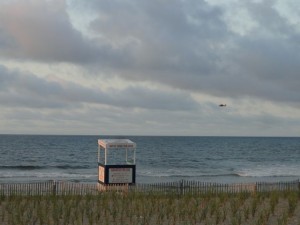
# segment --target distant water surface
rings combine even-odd
[[[206,182],[220,182],[224,183],[239,182],[274,181],[287,181],[300,179],[300,138],[274,137],[189,137],[139,136],[71,136],[37,135],[0,135],[0,182],[32,182],[52,180],[62,180],[78,182],[97,182],[97,140],[104,138],[127,138],[137,143],[137,183],[144,183],[176,181],[183,179],[188,180],[194,180]]]

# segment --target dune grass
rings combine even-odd
[[[245,193],[231,194],[223,193],[215,194],[211,193],[201,194],[187,194],[183,195],[173,194],[165,194],[157,192],[143,193],[117,193],[115,192],[99,193],[99,195],[65,195],[61,196],[57,195],[39,196],[0,196],[0,224],[7,225],[37,225],[41,224],[65,225],[69,224],[80,225],[87,225],[100,224],[109,225],[114,224],[127,225],[187,225],[206,224],[245,225],[249,224],[258,225],[268,224],[273,225],[284,225],[289,224],[294,225],[300,225],[300,195],[299,191],[290,191],[278,192],[257,193]]]

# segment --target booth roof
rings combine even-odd
[[[98,145],[102,147],[107,149],[108,148],[136,148],[136,143],[135,143],[128,139],[98,139]]]

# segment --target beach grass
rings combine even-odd
[[[150,192],[146,193],[138,192],[104,192],[97,195],[58,195],[36,196],[0,196],[0,224],[7,225],[26,225],[30,224],[39,225],[49,224],[50,225],[72,225],[116,224],[125,225],[191,225],[213,224],[236,225],[262,225],[266,224],[275,225],[300,225],[300,195],[299,191],[272,191],[274,192],[256,193],[238,193],[234,194],[224,193],[189,194],[181,195],[173,193],[167,194],[159,192]]]

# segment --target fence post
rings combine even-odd
[[[56,181],[54,179],[52,189],[52,194],[55,195],[56,195],[56,189],[57,189],[56,185]]]
[[[183,188],[183,182],[185,181],[181,180],[180,183],[180,195],[183,195],[183,190],[184,186]]]

